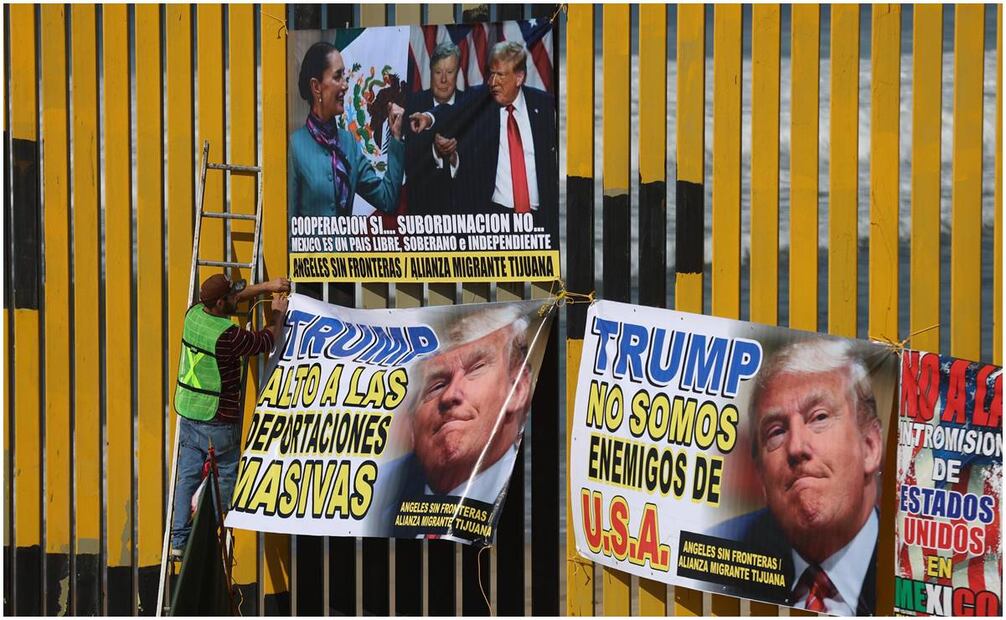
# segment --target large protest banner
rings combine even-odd
[[[290,270],[293,281],[392,281],[403,282],[550,281],[559,277],[558,168],[555,55],[552,23],[545,19],[496,23],[291,31],[288,42],[288,128],[289,132],[288,195]]]
[[[602,301],[589,308],[576,396],[569,462],[572,521],[578,553],[595,562],[666,583],[841,615],[870,615],[876,607],[876,551],[881,468],[887,424],[894,411],[897,359],[887,346],[719,318]]]
[[[291,295],[284,338],[273,352],[244,445],[226,526],[280,533],[414,538],[428,535],[487,545],[492,541],[522,436],[551,323],[551,314],[542,312],[542,301],[463,305],[394,310],[357,310],[330,305],[301,295]]]
[[[906,615],[963,616],[1002,616],[1002,573],[1001,494],[1003,479],[1002,432],[1002,368],[922,351],[905,350],[902,354],[898,441],[898,513],[896,521],[896,571],[895,610]]]

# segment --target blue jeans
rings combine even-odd
[[[235,482],[241,446],[241,424],[201,422],[181,417],[178,429],[179,441],[172,525],[171,548],[184,550],[191,528],[190,515],[192,498],[202,479],[202,468],[208,454],[208,449],[211,441],[214,449],[219,473],[219,482],[223,511],[228,509]]]

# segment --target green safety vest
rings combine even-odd
[[[221,379],[215,353],[217,341],[222,334],[235,324],[228,318],[215,316],[204,311],[204,305],[200,303],[191,308],[186,314],[183,331],[182,344],[174,403],[175,409],[179,415],[193,420],[208,421],[215,417],[221,392]]]

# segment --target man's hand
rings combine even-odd
[[[457,146],[457,138],[446,139],[438,133],[434,136],[434,147],[437,155],[443,158],[450,158],[456,152]]]
[[[388,107],[388,119],[392,136],[396,139],[402,140],[402,121],[404,114],[404,109],[400,106],[392,102],[389,102]]]
[[[289,293],[291,289],[291,283],[289,279],[285,277],[279,277],[265,283],[266,292],[275,293]]]
[[[425,112],[416,112],[409,116],[411,129],[415,133],[420,133],[433,125],[433,121],[430,115]]]
[[[287,311],[289,302],[289,298],[285,295],[277,295],[273,295],[272,303],[271,303],[273,311],[278,312],[282,315],[285,315]]]

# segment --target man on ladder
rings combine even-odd
[[[219,474],[220,496],[226,510],[235,482],[242,438],[241,359],[272,350],[276,335],[281,334],[288,302],[285,296],[273,299],[270,326],[258,331],[243,330],[231,320],[239,302],[266,293],[289,293],[290,281],[286,278],[277,278],[261,284],[247,286],[244,280],[231,281],[225,274],[215,274],[204,281],[200,287],[199,302],[187,310],[183,329],[182,346],[174,404],[180,418],[178,426],[176,477],[171,527],[171,559],[181,559],[191,528],[189,521],[191,499],[201,481],[202,468],[210,447],[214,448]]]

